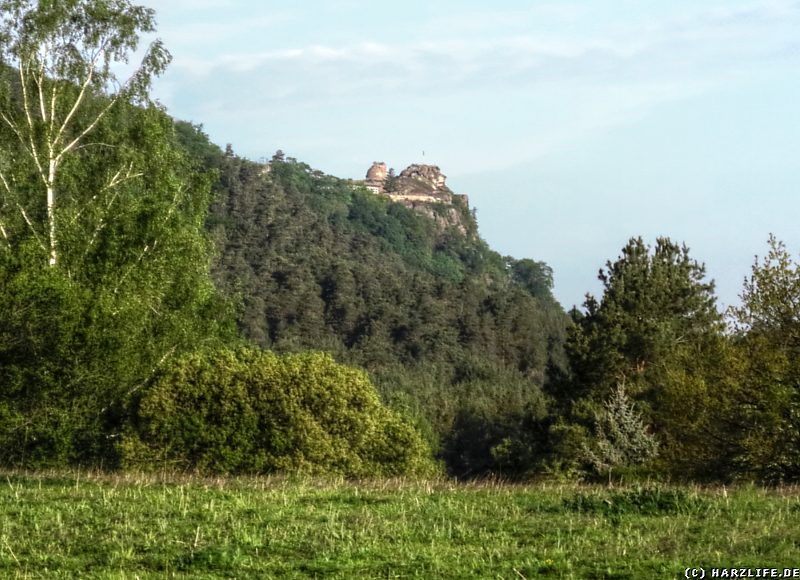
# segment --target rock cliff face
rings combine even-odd
[[[388,174],[386,163],[380,162],[374,162],[367,173],[365,182],[364,183],[366,187],[375,193],[379,193],[383,192],[384,187]]]
[[[452,192],[446,185],[446,176],[442,174],[438,166],[413,164],[401,172],[397,180],[397,191],[396,195],[403,195],[421,197],[431,197],[438,201],[448,202],[452,201]]]
[[[367,188],[377,194],[383,195],[433,219],[442,229],[453,227],[466,234],[468,230],[464,214],[469,211],[469,202],[467,196],[454,194],[446,184],[446,177],[441,171],[439,167],[434,165],[412,164],[395,177],[384,162],[374,162],[367,172],[364,184]]]

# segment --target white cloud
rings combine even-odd
[[[492,37],[461,36],[459,26],[451,27],[452,34],[381,42],[361,40],[341,45],[328,42],[222,54],[210,59],[190,58],[178,53],[166,78],[158,87],[168,105],[176,100],[193,103],[184,115],[219,126],[237,126],[241,115],[262,119],[263,130],[287,139],[279,130],[283,118],[293,117],[292,138],[308,141],[317,133],[347,134],[353,148],[365,136],[354,129],[355,119],[364,110],[374,115],[406,115],[405,119],[382,118],[383,125],[394,129],[399,141],[410,111],[424,111],[425,122],[417,118],[416,133],[424,132],[429,142],[436,126],[450,136],[452,172],[482,165],[498,168],[557,152],[588,135],[640,119],[664,103],[694,96],[757,74],[775,59],[798,59],[796,36],[800,30],[800,7],[794,2],[775,1],[750,4],[744,8],[715,10],[640,27],[607,27],[598,32],[503,34]],[[469,115],[469,129],[482,134],[481,144],[459,134],[465,124],[453,111]],[[303,118],[314,118],[313,128],[302,131]]]
[[[647,82],[665,79],[723,77],[729,72],[766,55],[786,54],[786,48],[800,30],[800,11],[794,2],[769,2],[744,9],[715,10],[691,21],[685,20],[668,23],[642,33],[631,28],[612,35],[519,35],[477,40],[469,38],[447,38],[399,43],[359,42],[343,46],[321,44],[272,50],[223,54],[209,60],[176,55],[174,66],[177,72],[210,79],[235,73],[260,75],[278,82],[285,87],[295,86],[297,94],[310,95],[308,89],[311,84],[317,97],[324,99],[334,94],[346,95],[350,91],[394,91],[398,85],[411,91],[428,89],[459,90],[471,86],[480,87],[489,82],[502,83],[508,87],[552,80],[614,82],[618,79],[640,78]],[[229,27],[236,30],[238,22]]]

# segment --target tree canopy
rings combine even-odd
[[[736,350],[739,356],[737,368],[738,388],[735,407],[726,419],[735,427],[739,446],[735,464],[740,472],[774,483],[800,481],[800,263],[794,260],[784,244],[773,236],[769,237],[767,256],[754,262],[751,275],[744,282],[740,306],[731,310]]]
[[[300,470],[358,476],[433,473],[438,458],[453,476],[557,474],[584,477],[610,470],[644,476],[713,480],[752,479],[773,483],[800,482],[800,267],[783,244],[771,236],[767,256],[754,264],[737,306],[728,312],[728,326],[717,309],[713,283],[685,246],[660,237],[652,247],[635,237],[599,273],[604,292],[568,316],[553,297],[553,272],[545,262],[499,255],[480,238],[475,217],[463,197],[411,208],[372,193],[356,182],[324,174],[278,151],[269,162],[253,163],[211,143],[199,124],[176,121],[148,96],[150,82],[169,64],[169,52],[156,40],[129,77],[118,77],[144,35],[154,32],[154,11],[123,0],[0,0],[0,464],[15,467],[76,466],[242,473]]]
[[[227,306],[209,278],[212,245],[203,229],[210,192],[210,177],[193,166],[177,142],[173,121],[146,97],[147,79],[164,67],[168,55],[156,44],[130,82],[115,88],[114,66],[135,48],[139,33],[153,30],[153,12],[122,1],[2,2],[2,99],[0,105],[0,285],[3,289],[0,301],[0,401],[2,461],[13,464],[114,462],[113,435],[119,430],[124,396],[143,385],[164,360],[198,344],[233,336]]]
[[[652,249],[640,238],[631,238],[623,249],[620,257],[598,273],[604,289],[601,300],[587,295],[585,314],[577,313],[566,346],[571,374],[554,383],[552,388],[562,410],[591,432],[594,417],[617,388],[623,385],[631,399],[642,405],[643,421],[658,435],[661,446],[659,457],[667,471],[699,473],[716,469],[708,455],[721,456],[722,451],[717,451],[714,405],[721,405],[727,391],[716,388],[725,358],[722,316],[716,309],[713,282],[705,281],[705,267],[690,257],[688,248],[661,237]]]
[[[81,199],[61,190],[75,175],[62,175],[63,168],[85,148],[115,148],[114,144],[100,139],[98,126],[116,105],[134,102],[147,105],[150,80],[165,69],[171,57],[158,40],[153,42],[146,52],[142,62],[126,81],[120,82],[114,68],[127,61],[138,45],[140,34],[154,31],[154,10],[132,5],[126,0],[73,0],[61,1],[3,0],[0,4],[0,57],[3,67],[1,120],[8,135],[4,138],[6,155],[0,162],[0,183],[4,190],[4,210],[19,213],[41,250],[47,253],[50,267],[58,264],[61,243],[70,244],[69,225],[78,220],[87,205],[96,212],[103,206],[110,211],[116,192],[128,182],[141,176],[134,162],[122,159],[107,162],[104,185]],[[15,233],[4,215],[0,223],[7,244]],[[95,217],[95,227],[102,228],[102,218]],[[20,165],[30,175],[19,174]],[[9,148],[9,137],[17,142]]]

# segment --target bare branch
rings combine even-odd
[[[142,172],[132,173],[134,164],[132,161],[128,166],[127,170],[124,176],[121,176],[122,170],[121,168],[109,181],[109,183],[102,190],[108,190],[116,187],[122,183],[142,176],[145,174]]]
[[[132,173],[133,165],[132,161],[128,166],[124,176],[122,175],[123,169],[118,170],[105,186],[99,192],[104,192],[115,188],[122,183],[145,175],[141,172],[137,173]],[[91,203],[97,200],[99,193],[92,196],[87,205],[82,209],[72,218],[71,223],[75,223],[83,213],[84,209]],[[106,205],[105,210],[109,210],[119,195],[119,191],[116,191]],[[90,247],[98,232],[104,225],[102,218],[98,227],[92,237],[92,241],[90,241],[89,246]]]
[[[71,109],[61,125],[57,134],[54,139],[54,142],[58,142],[62,137],[69,123],[79,108],[85,96],[89,86],[93,78],[99,56],[103,53],[106,43],[104,43],[93,57],[88,70],[86,78],[82,85],[78,95]],[[72,148],[76,142],[80,140],[88,131],[85,131],[80,137],[64,150],[62,154]],[[101,112],[96,122],[91,125],[92,128],[96,123],[105,113],[107,109]]]
[[[48,184],[45,172],[41,164],[35,142],[34,138],[35,130],[30,108],[30,103],[27,88],[27,83],[25,75],[25,69],[31,65],[21,63],[19,67],[19,72],[23,97],[23,107],[29,127],[29,145],[32,156],[39,172],[40,176],[44,181],[46,186]],[[20,136],[21,132],[17,134]]]
[[[45,106],[44,89],[43,87],[45,78],[45,64],[47,56],[47,44],[46,42],[43,49],[44,53],[42,56],[38,77],[37,75],[32,75],[37,86],[39,98],[39,103],[40,113],[43,121],[47,123],[47,115]]]
[[[46,252],[49,251],[38,234],[32,222],[28,216],[24,208],[17,202],[17,206],[22,216],[29,227],[34,237],[41,248]]]
[[[6,117],[5,113],[0,112],[0,116],[3,120],[15,134],[18,138],[23,146],[27,149],[28,148],[28,144],[22,134],[17,124],[7,116]],[[30,153],[33,154],[33,152]]]
[[[106,186],[104,186],[103,190],[106,190],[111,188],[114,187],[121,174],[123,170],[119,169],[115,175],[111,178]],[[129,172],[132,165],[132,162],[130,166],[129,164]]]
[[[57,98],[58,90],[58,83],[55,79],[52,84],[53,88],[51,93],[50,106],[50,118],[49,125],[50,123],[48,134],[52,136],[55,126],[55,120],[56,114],[55,114]]]
[[[106,224],[105,220],[101,218],[90,239],[83,253],[82,260],[86,258],[89,252],[101,231],[103,230]]]
[[[177,189],[173,197],[172,203],[164,219],[164,223],[166,223],[178,207],[182,195],[188,191],[188,187],[182,186]]]
[[[72,141],[65,147],[61,151],[56,158],[59,163],[64,155],[69,152],[88,134],[94,129],[104,116],[117,102],[119,95],[111,100],[107,106],[100,112],[91,124],[87,127]]]
[[[119,289],[130,274],[142,261],[148,253],[155,249],[158,243],[157,238],[153,243],[153,245],[145,244],[144,248],[135,262],[129,266],[127,270],[119,280],[114,290],[114,294],[118,293]]]
[[[12,192],[8,184],[7,180],[5,176],[1,171],[0,174],[0,181],[3,185],[8,194],[11,196]]]
[[[175,345],[166,352],[151,370],[147,378],[128,391],[127,394],[129,396],[137,391],[147,384],[150,379],[167,359],[174,354],[177,348],[177,345]]]
[[[7,231],[4,226],[5,225],[0,221],[0,232],[6,241],[8,247],[10,247],[9,238]],[[2,172],[0,172],[0,179],[5,189],[10,196],[11,191],[6,179]]]

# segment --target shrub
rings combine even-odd
[[[616,389],[605,403],[603,411],[595,415],[595,439],[592,445],[585,445],[586,458],[593,468],[599,472],[607,472],[616,467],[642,464],[657,454],[658,443],[654,435],[648,433],[640,415],[628,397],[622,384],[618,384]]]
[[[430,451],[416,431],[398,415],[382,405],[374,388],[363,371],[337,364],[329,355],[314,353],[278,356],[270,352],[244,348],[235,351],[225,349],[195,353],[179,359],[161,371],[130,404],[131,422],[119,448],[124,467],[149,470],[162,468],[217,473],[263,473],[277,471],[297,471],[358,476],[417,474],[434,470]]]

